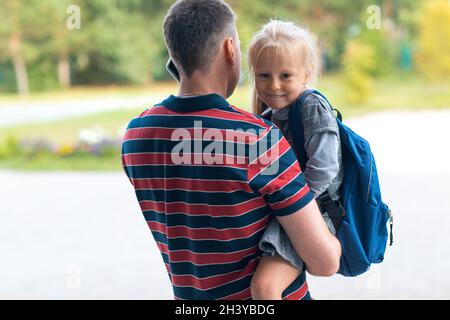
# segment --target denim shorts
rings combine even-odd
[[[259,248],[262,252],[262,256],[273,256],[277,254],[290,263],[296,268],[301,271],[304,269],[304,264],[303,262],[292,245],[287,235],[281,226],[276,218],[272,218],[269,223],[259,243]],[[336,232],[332,222],[327,212],[323,212],[322,216],[331,233],[335,234]]]

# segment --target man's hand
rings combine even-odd
[[[299,255],[306,265],[309,273],[316,276],[330,276],[336,273],[339,268],[339,262],[341,254],[341,247],[339,242],[336,237],[332,235],[325,223],[315,200],[313,200],[304,207],[291,215],[277,217],[279,222],[286,232],[291,242]]]

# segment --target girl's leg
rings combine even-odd
[[[278,255],[274,256],[263,256],[253,276],[251,284],[251,292],[253,300],[281,300],[283,291],[297,278],[300,273],[300,271]]]

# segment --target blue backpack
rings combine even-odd
[[[300,166],[304,171],[307,160],[307,156],[305,148],[304,129],[301,120],[302,107],[307,95],[316,94],[324,98],[333,110],[337,111],[337,119],[340,135],[342,151],[342,162],[344,175],[341,190],[342,197],[335,205],[341,209],[339,224],[336,235],[341,244],[342,252],[338,274],[351,277],[359,275],[367,271],[372,263],[379,263],[383,261],[386,248],[388,233],[387,223],[389,220],[390,230],[390,246],[393,242],[392,230],[393,219],[390,209],[382,200],[375,161],[368,142],[342,123],[342,117],[339,111],[332,108],[326,97],[316,90],[306,90],[289,110],[289,124],[295,149],[298,153]]]

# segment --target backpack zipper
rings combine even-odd
[[[367,197],[366,201],[369,202],[369,196],[371,184],[372,172],[372,170],[373,160],[371,159],[370,173],[368,186]]]
[[[390,244],[388,245],[392,246],[393,242],[393,215],[390,209],[388,209],[387,213],[389,217],[390,233]]]

